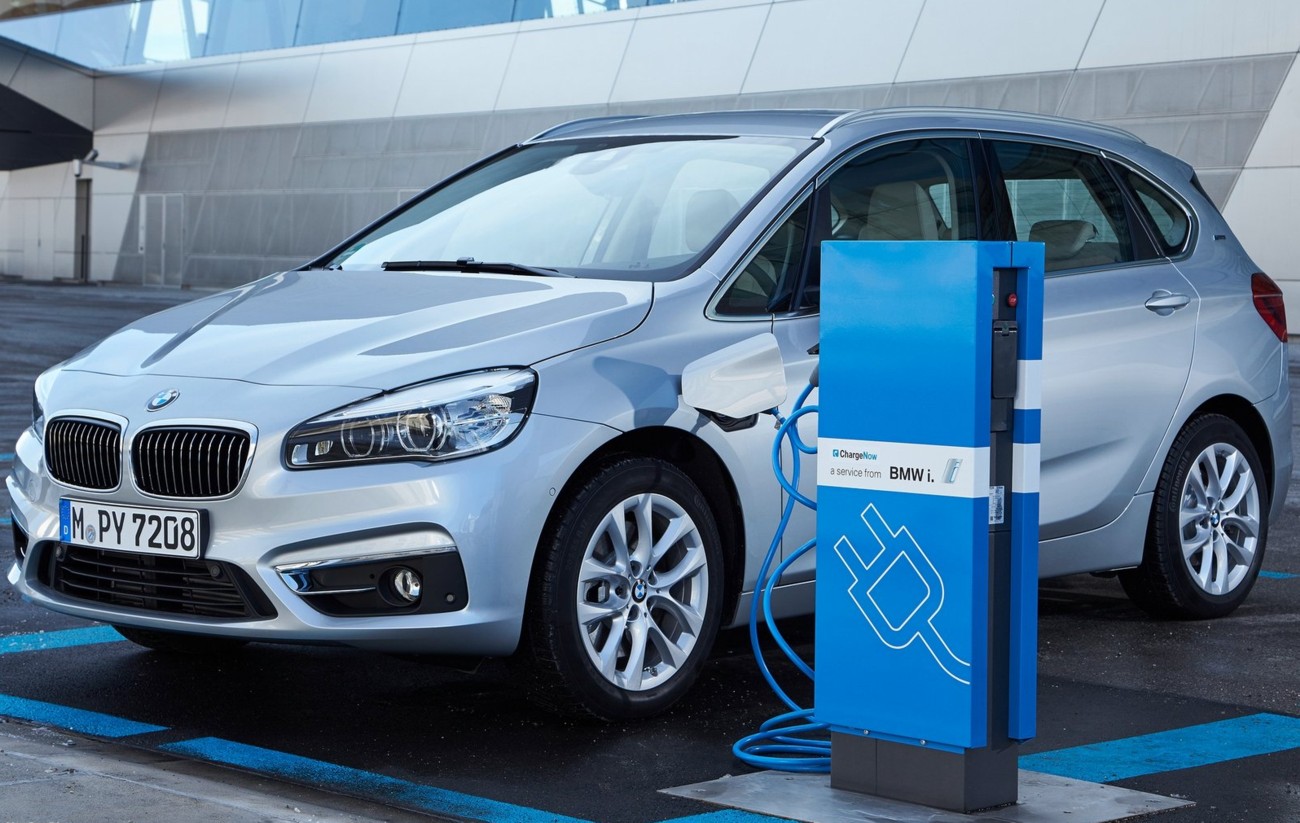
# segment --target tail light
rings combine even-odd
[[[1262,273],[1254,273],[1251,280],[1253,303],[1260,316],[1281,342],[1287,342],[1287,328],[1283,295],[1281,289],[1270,277]]]

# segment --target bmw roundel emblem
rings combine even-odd
[[[176,389],[167,389],[153,396],[148,402],[146,406],[147,411],[152,412],[161,410],[176,400],[179,396],[180,392]]]

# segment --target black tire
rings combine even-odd
[[[1149,523],[1143,562],[1138,568],[1119,573],[1124,590],[1135,603],[1154,616],[1187,619],[1217,618],[1231,613],[1246,599],[1258,576],[1266,546],[1269,497],[1265,475],[1253,444],[1239,425],[1225,415],[1209,414],[1190,420],[1173,444],[1156,486]],[[1227,474],[1228,486],[1221,489],[1220,479]],[[1216,476],[1208,477],[1212,465]]]
[[[671,464],[648,458],[625,458],[606,465],[592,475],[561,507],[552,527],[542,539],[526,617],[525,640],[533,697],[553,711],[605,720],[624,720],[651,716],[665,711],[688,691],[710,653],[720,622],[724,579],[720,538],[714,517],[702,494],[689,477]],[[652,545],[671,523],[682,531],[648,567],[636,558],[648,559],[648,545],[642,543],[637,514],[651,523]],[[621,519],[628,549],[620,562],[611,528]],[[579,596],[587,623],[579,618]],[[602,650],[606,665],[597,666]]]
[[[113,628],[127,640],[146,648],[164,653],[201,656],[218,656],[228,654],[246,645],[247,641],[239,639],[177,633],[114,625]]]

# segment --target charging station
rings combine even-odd
[[[1032,242],[825,242],[822,254],[818,486],[815,720],[831,727],[831,786],[963,812],[1017,802],[1018,743],[1034,736],[1036,676],[1039,398],[1042,328],[1043,246]]]

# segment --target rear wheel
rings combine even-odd
[[[230,653],[245,645],[247,641],[231,638],[215,637],[203,635],[193,635],[115,625],[112,627],[126,639],[138,645],[160,652],[176,654],[215,656]]]
[[[1258,576],[1266,544],[1268,496],[1260,461],[1248,437],[1238,424],[1223,415],[1205,415],[1190,422],[1176,439],[1157,484],[1142,566],[1120,574],[1124,589],[1139,606],[1158,616],[1185,618],[1210,618],[1228,615],[1244,601]]]
[[[704,498],[689,477],[670,464],[653,459],[633,458],[612,463],[593,475],[569,501],[540,549],[544,552],[528,614],[528,644],[532,653],[536,695],[551,708],[608,719],[628,719],[661,713],[686,693],[707,658],[720,622],[723,574],[718,529]]]

